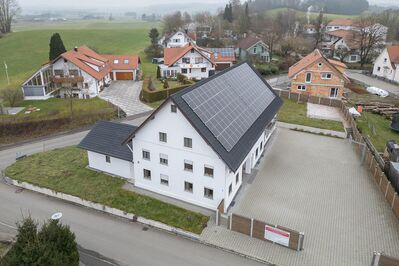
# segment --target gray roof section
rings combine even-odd
[[[98,121],[92,129],[80,143],[78,146],[83,149],[94,152],[106,155],[128,161],[132,161],[133,159],[132,151],[125,145],[122,144],[127,137],[135,131],[137,127],[131,125],[113,122],[105,121]]]
[[[234,66],[188,88],[172,95],[171,99],[204,139],[208,143],[227,165],[230,169],[235,172],[243,161],[268,124],[273,118],[281,106],[282,101],[275,93],[271,87],[250,64],[244,62]],[[219,111],[227,106],[241,106],[239,109],[234,111],[234,118],[229,118],[232,111],[228,108],[224,111]],[[236,131],[235,127],[229,127],[228,123],[232,122],[237,123],[237,127],[242,127],[245,129]],[[230,136],[235,135],[232,139],[225,141],[223,139],[232,137]],[[242,121],[235,119],[237,116],[241,116]],[[265,102],[258,102],[261,98]],[[202,102],[206,103],[202,109]],[[251,103],[257,103],[252,107]],[[231,128],[226,132],[225,128]],[[244,118],[249,114],[248,119]],[[233,105],[231,101],[236,101]],[[252,108],[261,108],[256,110]],[[263,94],[260,90],[264,90]]]

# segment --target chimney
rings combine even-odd
[[[75,53],[76,52],[78,52],[78,47],[76,45],[74,48]]]

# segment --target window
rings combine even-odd
[[[261,140],[260,147],[261,151],[263,148],[263,142]]]
[[[129,64],[129,60],[127,59],[125,59],[124,62],[124,64]]]
[[[232,191],[232,184],[230,184],[229,187],[229,193],[228,191],[229,195],[230,195]]]
[[[143,169],[143,175],[144,179],[152,180],[151,179],[151,171],[147,169]]]
[[[119,60],[117,59],[116,59],[112,62],[115,64],[119,64]]]
[[[381,67],[377,67],[377,71],[380,71],[381,69]]]
[[[165,175],[161,174],[160,177],[160,182],[163,186],[164,185],[168,186],[169,184],[169,180],[167,175]]]
[[[198,64],[203,63],[203,58],[201,57],[196,57],[195,60],[195,64]]]
[[[206,68],[201,68],[201,72],[206,72]]]
[[[204,169],[204,175],[206,176],[213,177],[214,173],[214,170],[212,166],[205,166]]]
[[[238,184],[239,180],[239,173],[237,173],[236,176],[236,184]]]
[[[180,41],[180,39],[173,39],[174,44],[175,43],[179,43]]]
[[[204,197],[209,199],[213,199],[213,190],[205,187],[204,190]]]
[[[306,91],[306,86],[304,85],[298,85],[297,90],[304,91]]]
[[[160,154],[160,164],[167,165],[168,165],[168,155],[162,154]]]
[[[183,57],[182,60],[183,63],[190,64],[190,58],[188,57]]]
[[[190,138],[184,137],[184,147],[192,148],[192,139]]]
[[[89,84],[88,83],[84,83],[84,88],[87,89],[89,88]]]
[[[307,73],[306,76],[306,82],[309,83],[311,82],[312,74],[311,73]]]
[[[106,155],[105,158],[105,159],[107,163],[111,163],[111,161],[110,156]]]
[[[387,61],[387,58],[384,58],[384,63],[388,62]]]
[[[167,134],[163,132],[159,132],[159,141],[164,142],[166,143],[167,141]]]
[[[322,73],[321,75],[321,79],[331,79],[332,78],[332,74],[330,73]]]
[[[319,62],[318,67],[322,67],[322,65],[324,64],[320,63]]]
[[[193,191],[193,184],[189,182],[185,181],[184,184],[184,189],[187,193],[188,192],[192,193]]]
[[[187,74],[187,69],[186,68],[182,68],[181,70],[183,74]]]
[[[174,106],[172,103],[171,108],[171,112],[176,113],[177,112],[177,108],[175,104]]]
[[[338,88],[331,88],[330,91],[330,98],[336,98],[338,95]]]
[[[353,61],[357,61],[357,55],[351,55],[350,57],[350,61],[355,62]]]
[[[193,163],[192,161],[184,160],[184,170],[187,171],[188,171],[192,172],[193,170]]]
[[[255,46],[253,49],[253,53],[256,54],[257,50]]]
[[[147,150],[142,150],[142,155],[143,159],[150,160],[150,152]]]
[[[257,147],[255,157],[258,157],[259,149]]]
[[[79,71],[77,70],[69,70],[69,75],[71,76],[75,76],[73,77],[79,76]]]
[[[57,76],[63,77],[64,75],[64,71],[62,70],[54,70],[54,75]]]

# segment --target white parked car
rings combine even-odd
[[[367,90],[369,93],[377,95],[381,97],[386,97],[390,94],[388,92],[382,89],[375,87],[367,87]]]

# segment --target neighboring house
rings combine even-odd
[[[116,80],[135,80],[139,78],[140,74],[140,59],[138,56],[126,55],[100,55],[95,52],[86,46],[82,46],[69,51],[65,52],[51,62],[44,65],[21,85],[25,99],[37,99],[42,100],[54,97],[74,97],[82,99],[96,97],[103,89],[105,85],[110,83],[111,79]]]
[[[196,44],[196,38],[197,40],[196,34],[195,32],[191,32],[187,33],[184,31],[177,31],[166,35],[162,37],[159,41],[159,45],[160,45],[165,48],[180,48],[185,46],[190,43]]]
[[[159,65],[160,69],[161,77],[166,78],[175,78],[179,72],[184,75],[189,79],[195,79],[199,80],[202,79],[207,78],[213,75],[215,71],[215,64],[212,59],[207,56],[201,49],[194,45],[189,42],[186,46],[179,48],[164,48],[164,63]]]
[[[357,26],[355,21],[349,18],[337,18],[339,19],[334,19],[329,22],[326,27],[326,31],[345,30],[353,30],[357,29]]]
[[[311,35],[313,35],[317,33],[317,29],[316,29],[315,25],[311,24],[307,24],[303,26],[303,30],[304,34]]]
[[[196,34],[198,37],[199,38],[210,38],[211,36],[212,31],[212,27],[207,25],[198,25],[196,28]]]
[[[317,49],[289,68],[289,72],[288,75],[291,80],[291,86],[290,90],[291,92],[314,96],[333,98],[342,98],[345,86],[345,83],[349,81],[344,72],[347,65],[335,60],[328,59]]]
[[[199,83],[172,95],[138,128],[122,125],[121,128],[104,126],[103,122],[96,125],[79,146],[89,151],[89,166],[98,170],[126,177],[137,187],[203,207],[214,210],[221,206],[226,212],[238,191],[259,160],[275,128],[275,118],[282,101],[268,84],[248,63],[244,62]],[[127,162],[119,165],[119,158]],[[133,156],[125,154],[129,149]],[[117,132],[112,136],[111,131]],[[103,140],[111,138],[109,142]]]
[[[325,32],[325,39],[327,46],[328,52],[324,53],[339,60],[341,56],[338,51],[345,51],[342,56],[344,62],[351,63],[356,63],[360,61],[360,57],[359,32],[352,30],[336,30],[332,31]]]
[[[236,53],[237,57],[241,60],[246,60],[250,58],[251,57],[255,57],[260,60],[264,62],[269,62],[270,60],[270,56],[268,47],[261,39],[251,33],[244,38],[240,40],[236,46]]]
[[[215,64],[215,70],[216,72],[221,71],[232,66],[236,63],[235,53],[234,48],[206,48],[198,47],[204,54],[208,56],[208,58],[212,59]]]
[[[392,46],[387,46],[377,58],[374,63],[373,71],[373,75],[382,78],[399,83],[399,45],[390,45]]]

